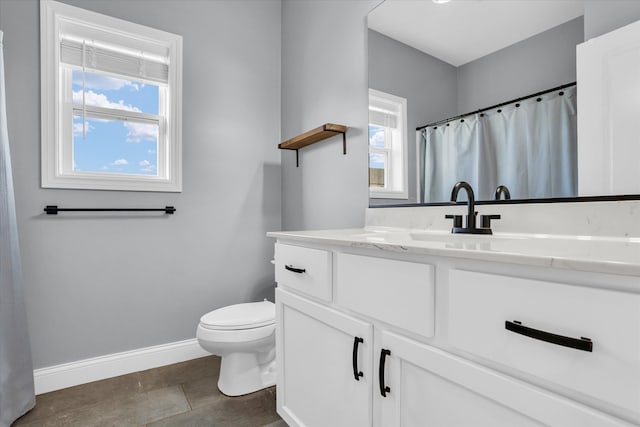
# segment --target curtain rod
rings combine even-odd
[[[98,212],[118,211],[145,212],[149,212],[156,211],[163,212],[166,214],[172,214],[177,210],[172,206],[167,206],[163,208],[60,208],[56,205],[47,205],[43,210],[49,215],[56,215],[60,212],[67,211]]]
[[[446,119],[442,120],[429,124],[421,126],[416,128],[416,132],[417,131],[424,129],[428,127],[435,126],[453,121],[459,119],[472,115],[480,113],[497,108],[510,104],[546,94],[554,91],[564,89],[576,85],[576,82],[573,82],[539,92],[515,99],[492,106],[481,109],[471,112]]]

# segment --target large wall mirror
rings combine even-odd
[[[485,0],[385,0],[368,15],[370,206],[434,203],[448,202],[453,183],[463,180],[473,184],[477,200],[495,200],[495,189],[501,185],[508,186],[512,200],[565,199],[586,195],[635,197],[640,191],[633,187],[623,195],[605,189],[586,194],[579,190],[578,131],[578,99],[576,46],[601,33],[606,26],[617,28],[640,18],[640,2],[607,1]]]

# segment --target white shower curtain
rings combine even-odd
[[[496,186],[507,185],[513,198],[519,199],[534,198],[571,197],[577,194],[576,86],[568,88],[525,100],[485,112],[482,116],[478,114],[440,126],[427,128],[422,131],[421,164],[421,187],[422,201],[427,203],[449,201],[452,186],[458,181],[468,181],[474,188],[477,200],[488,200],[493,199]]]
[[[0,427],[8,427],[16,419],[32,408],[35,404],[32,363],[23,294],[21,269],[17,230],[12,174],[10,157],[6,109],[6,96],[4,78],[3,34],[0,30]]]
[[[480,147],[481,124],[477,116],[469,116],[462,121],[458,120],[442,126],[430,127],[424,130],[423,134],[427,138],[424,150],[424,178],[422,188],[425,201],[448,201],[454,184],[459,181],[468,181],[474,189],[478,188],[478,173],[483,166],[479,163],[481,154]],[[461,193],[460,200],[466,200]]]

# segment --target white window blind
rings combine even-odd
[[[89,70],[116,74],[139,80],[148,80],[153,82],[167,84],[169,77],[170,52],[168,47],[157,42],[150,38],[137,37],[124,31],[116,31],[112,28],[105,27],[98,25],[89,25],[80,21],[61,16],[59,21],[58,32],[60,55],[60,63],[77,67],[83,67],[83,44],[84,46],[84,67]]]
[[[153,56],[143,51],[137,52],[94,40],[88,40],[75,37],[63,36],[60,42],[60,62],[64,64],[112,74],[116,74],[138,80],[146,80],[166,84],[168,80],[168,58]],[[83,65],[83,45],[85,52]]]
[[[390,113],[372,109],[369,109],[369,124],[378,126],[394,128],[398,128],[398,118],[397,114]]]

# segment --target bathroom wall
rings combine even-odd
[[[282,185],[283,199],[282,224],[284,230],[352,227],[364,225],[364,211],[368,204],[368,147],[367,128],[368,124],[367,45],[366,15],[380,0],[319,1],[315,0],[282,0],[282,138],[285,140],[328,122],[347,125],[347,155],[342,155],[342,138],[335,137],[300,150],[300,167],[296,168],[294,151],[282,151]]]
[[[579,17],[486,56],[458,67],[458,115],[565,84],[576,81],[576,45],[583,42],[584,28],[584,17]]]
[[[153,193],[41,189],[40,184],[39,2],[35,0],[0,0],[0,27],[4,32],[8,115],[26,299],[35,369],[117,352],[194,338],[200,315],[227,304],[258,300],[273,293],[273,243],[264,233],[281,228],[280,118],[281,74],[281,4],[279,0],[230,1],[164,0],[65,0],[71,4],[184,36],[183,127],[183,193]],[[177,207],[176,215],[62,214],[56,217],[42,215],[46,204],[70,207]],[[322,119],[345,120],[342,115]]]
[[[636,0],[591,0],[585,2],[584,8],[585,12],[584,31],[584,40],[588,40],[626,25],[634,22],[640,19],[640,2]]]
[[[368,39],[369,87],[407,99],[408,163],[408,184],[409,200],[387,199],[371,199],[371,205],[406,203],[417,203],[416,158],[417,154],[416,143],[416,127],[452,116],[457,115],[457,71],[456,67],[373,30],[368,30]]]

